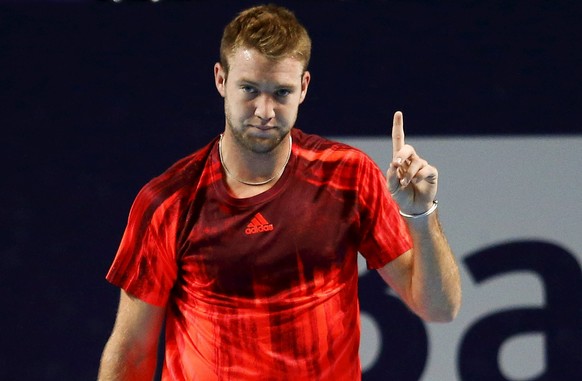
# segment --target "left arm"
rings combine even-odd
[[[454,319],[458,312],[461,302],[461,289],[459,271],[453,254],[447,242],[440,225],[437,214],[434,213],[428,216],[408,221],[413,241],[413,248],[399,257],[378,270],[382,278],[398,293],[409,308],[426,321],[443,322],[448,322]]]
[[[393,146],[393,160],[387,173],[388,186],[401,211],[408,215],[419,216],[414,218],[406,217],[413,243],[413,249],[378,270],[383,279],[397,292],[408,306],[423,319],[429,321],[451,321],[457,315],[461,302],[461,290],[459,270],[452,252],[441,227],[436,211],[427,215],[422,215],[431,208],[436,196],[438,177],[438,171],[417,155],[413,147],[404,144],[404,135],[402,114],[398,111],[394,117],[392,136]]]

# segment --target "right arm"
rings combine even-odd
[[[122,290],[115,324],[111,335],[102,354],[98,378],[99,381],[113,381],[152,380],[155,372],[157,359],[157,350],[160,333],[165,315],[165,308],[146,303]]]

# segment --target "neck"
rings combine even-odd
[[[257,153],[246,150],[229,149],[233,142],[229,142],[228,136],[221,135],[219,143],[219,152],[221,163],[225,171],[227,183],[231,184],[236,183],[242,184],[248,186],[268,186],[273,184],[280,178],[284,171],[290,158],[292,147],[292,140],[290,132],[277,147],[272,152],[264,153]]]

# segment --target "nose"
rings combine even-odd
[[[255,99],[255,111],[254,115],[259,118],[263,120],[267,120],[275,118],[275,101],[269,96],[265,94],[262,94]]]

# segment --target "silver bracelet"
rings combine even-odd
[[[413,218],[411,219],[427,216],[431,214],[437,209],[438,205],[438,200],[434,200],[432,206],[425,212],[420,214],[416,214],[412,215],[413,214],[407,214],[401,211],[402,210],[399,211],[400,215],[406,218]]]

